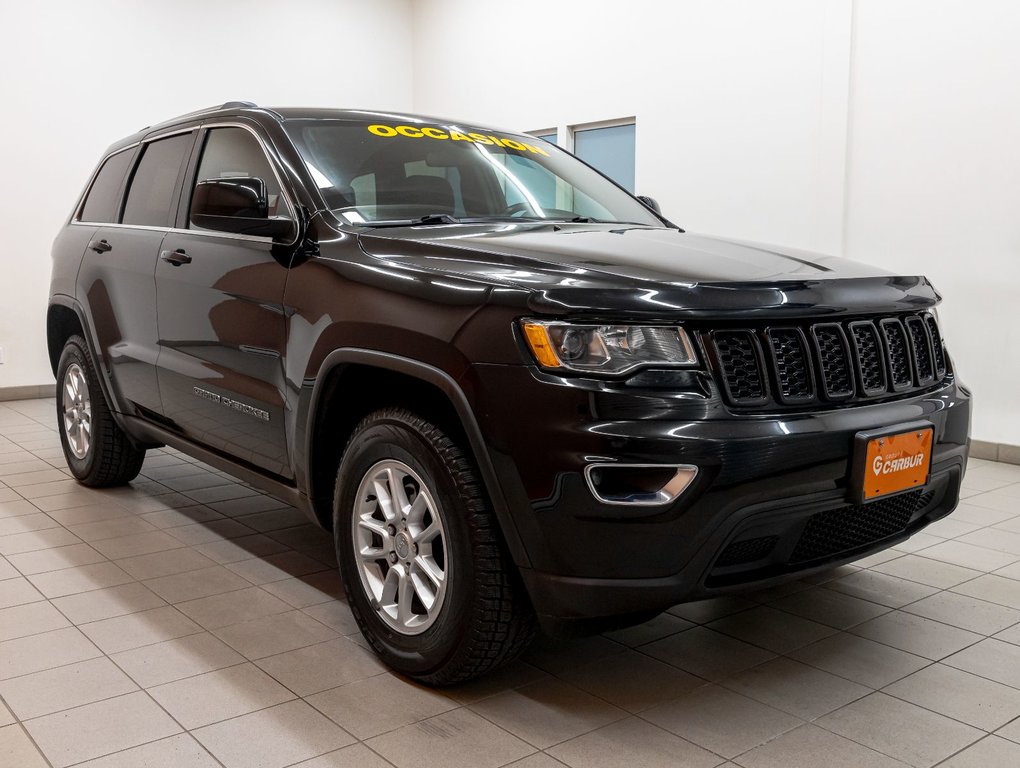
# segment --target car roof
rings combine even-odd
[[[462,121],[410,113],[375,110],[292,107],[262,107],[252,102],[240,101],[231,101],[222,104],[190,112],[141,129],[135,133],[116,142],[108,150],[108,154],[139,142],[151,134],[170,129],[180,124],[202,120],[212,117],[224,117],[246,115],[272,119],[280,122],[297,119],[372,120],[389,123],[433,123],[443,125],[465,125],[490,131],[509,132],[505,130],[481,125],[473,121]],[[523,133],[519,131],[508,131],[512,133]]]
[[[473,127],[506,132],[506,130],[480,124],[475,121],[467,121],[412,113],[377,110],[349,109],[277,107],[276,107],[269,110],[285,120],[294,119],[331,119],[370,120],[388,123],[433,123],[443,125],[468,125]]]

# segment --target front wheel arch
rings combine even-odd
[[[530,563],[470,404],[462,389],[450,375],[438,368],[417,360],[373,350],[346,348],[336,350],[326,357],[316,378],[309,404],[304,446],[308,491],[317,519],[328,529],[332,524],[332,509],[336,468],[349,436],[364,416],[382,407],[401,406],[431,420],[463,441],[478,472],[497,518],[505,544],[514,562],[521,567],[529,567]],[[348,407],[352,392],[358,392],[357,408]]]

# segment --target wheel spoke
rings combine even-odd
[[[428,496],[420,490],[414,501],[410,506],[407,513],[408,526],[413,530],[421,527],[425,514],[429,509]]]
[[[400,568],[400,576],[398,584],[397,603],[397,619],[400,624],[406,626],[410,622],[413,617],[412,609],[411,605],[414,592],[414,585],[410,576],[403,568]]]
[[[420,546],[431,543],[434,539],[442,533],[442,530],[437,522],[435,520],[423,530],[413,535],[414,542]]]
[[[386,573],[379,598],[379,602],[382,607],[391,607],[396,603],[399,590],[399,584],[401,580],[399,569],[395,567],[391,567]]]
[[[414,563],[417,571],[425,574],[438,590],[445,578],[445,574],[431,556],[418,555],[415,559]]]
[[[393,502],[386,484],[377,479],[373,483],[374,491],[379,504],[379,508],[387,522],[391,522],[397,518],[398,511],[394,509]]]
[[[411,577],[415,593],[425,608],[427,613],[431,614],[433,607],[437,601],[438,587],[434,590],[428,582],[415,572]]]
[[[387,558],[388,551],[385,547],[364,547],[359,550],[359,557],[365,561],[373,562]]]
[[[365,516],[363,516],[359,519],[357,524],[359,528],[378,535],[384,539],[384,541],[389,538],[388,532],[383,524],[373,518]]]
[[[369,563],[386,559],[392,548],[391,537],[382,523],[367,515],[363,515],[357,522],[357,531],[355,547],[361,560]],[[382,543],[378,546],[374,546],[374,541],[377,536]]]
[[[403,483],[404,475],[393,467],[389,467],[386,471],[390,491],[394,506],[394,511],[402,517],[407,515],[410,504]]]

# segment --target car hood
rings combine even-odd
[[[529,306],[536,312],[559,314],[598,314],[621,312],[660,315],[764,312],[787,315],[884,312],[933,306],[941,299],[926,278],[919,276],[900,276],[849,260],[796,250],[661,229],[635,226],[512,223],[486,226],[456,225],[378,229],[360,237],[363,250],[397,268],[422,269],[530,291]]]

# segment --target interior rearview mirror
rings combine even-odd
[[[296,223],[288,217],[270,217],[268,198],[265,182],[257,177],[239,177],[200,181],[195,187],[190,210],[190,219],[194,226],[211,230],[256,236],[266,236],[276,239],[292,237]]]

